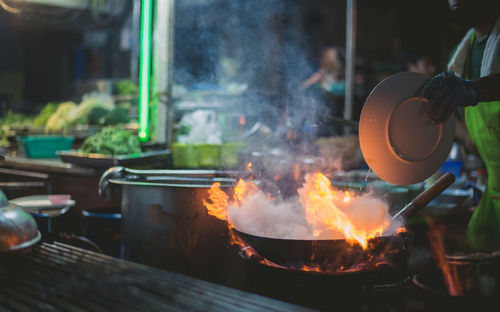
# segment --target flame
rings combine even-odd
[[[228,217],[228,209],[230,204],[236,206],[240,203],[244,202],[245,197],[251,195],[258,189],[256,185],[251,182],[246,182],[240,179],[234,189],[233,202],[229,203],[229,197],[225,192],[220,189],[220,182],[213,183],[208,192],[208,197],[209,201],[203,199],[203,205],[206,207],[208,214],[227,222],[229,231],[230,244],[238,246],[248,259],[257,254],[251,246],[250,246],[238,236],[233,229],[233,226]]]
[[[208,191],[208,195],[210,202],[203,199],[203,205],[206,207],[208,214],[214,216],[219,219],[228,221],[227,209],[229,204],[229,196],[225,192],[220,189],[220,183],[217,182],[212,184],[212,185]]]
[[[333,231],[340,231],[344,236],[347,241],[352,243],[356,242],[360,244],[364,250],[368,245],[368,240],[382,234],[385,229],[389,226],[390,222],[386,221],[377,226],[363,226],[362,222],[357,222],[344,211],[349,208],[344,205],[350,202],[352,195],[348,192],[344,192],[333,189],[331,183],[327,177],[320,173],[316,173],[311,175],[307,175],[305,184],[299,191],[300,201],[302,206],[305,210],[307,220],[309,224],[319,225],[320,228],[326,228]],[[314,235],[319,236],[318,231],[315,231]]]
[[[233,204],[237,207],[244,203],[246,198],[251,195],[258,191],[258,188],[254,183],[250,182],[245,182],[244,180],[240,179],[239,180],[237,184],[234,189],[234,193],[233,197],[234,201]]]
[[[246,120],[244,115],[240,115],[239,120],[239,122],[240,126],[244,126],[246,124]]]
[[[319,237],[325,230],[341,234],[351,244],[358,243],[363,249],[367,248],[370,239],[381,235],[390,224],[390,220],[378,217],[373,219],[360,217],[348,210],[354,205],[356,197],[354,192],[334,190],[328,178],[320,173],[306,174],[304,186],[298,190],[300,203],[305,213],[306,220],[310,227],[314,237]],[[227,212],[230,207],[238,208],[245,204],[247,199],[259,191],[257,185],[240,179],[234,189],[234,193],[231,199],[221,188],[219,183],[214,183],[208,192],[208,200],[203,199],[203,203],[209,214],[227,222],[230,230],[233,226]],[[407,231],[402,228],[397,231]]]
[[[239,246],[241,251],[249,258],[256,252],[241,239],[235,232],[232,224],[228,217],[229,197],[225,192],[220,189],[220,183],[216,182],[208,190],[208,196],[209,202],[203,199],[203,204],[207,209],[208,214],[221,220],[226,221],[229,229],[229,237],[231,244]],[[236,186],[234,198],[235,201],[242,200],[249,191],[253,189],[252,184],[255,188],[258,187],[251,183],[247,183],[242,180],[240,180]]]
[[[345,191],[344,194],[343,202],[346,203],[348,203],[351,199],[351,194],[347,191]]]
[[[405,233],[408,232],[406,228],[402,227],[400,227],[396,229],[395,234]]]
[[[443,240],[444,228],[443,226],[437,224],[429,218],[426,218],[429,230],[427,234],[429,238],[432,254],[436,264],[442,272],[445,284],[447,288],[449,294],[453,296],[464,296],[465,290],[462,283],[458,282],[460,279],[459,274],[448,262],[446,258],[444,244]]]
[[[250,161],[247,165],[247,171],[252,171],[252,164]]]
[[[299,199],[295,207],[303,209],[305,219],[312,237],[319,237],[323,238],[326,232],[328,237],[345,238],[351,245],[346,247],[346,254],[349,258],[328,259],[328,261],[315,262],[316,255],[312,255],[310,260],[303,263],[283,264],[277,264],[259,255],[250,244],[244,241],[235,229],[230,218],[250,208],[264,198],[268,199],[266,206],[272,207],[273,198],[269,198],[270,194],[262,194],[257,185],[250,181],[239,180],[231,196],[225,193],[220,187],[220,183],[214,183],[208,191],[208,198],[203,203],[209,214],[227,222],[230,243],[240,248],[240,255],[248,259],[252,258],[261,264],[272,267],[283,268],[303,271],[326,272],[351,272],[368,269],[372,269],[391,262],[387,255],[393,253],[393,250],[381,250],[375,251],[368,248],[370,239],[383,234],[384,230],[391,225],[391,219],[386,215],[372,212],[381,210],[374,206],[378,203],[350,191],[337,190],[333,188],[328,178],[320,173],[305,175],[304,185],[298,190]],[[408,231],[403,227],[399,227],[394,234],[398,234]],[[241,220],[235,218],[234,222],[238,224]],[[371,252],[363,252],[366,248]],[[358,259],[352,263],[353,258]],[[252,167],[250,162],[247,167]],[[386,214],[386,209],[382,209]],[[360,206],[365,208],[360,210]]]
[[[231,203],[229,200],[229,196],[225,192],[220,189],[220,183],[218,182],[212,184],[208,191],[208,201],[204,199],[202,201],[207,210],[208,214],[214,216],[220,220],[224,220],[231,224],[231,223],[228,217],[228,209],[231,204],[235,207],[238,207],[246,201],[244,199],[258,191],[258,187],[254,183],[250,182],[245,182],[244,180],[240,179],[234,189],[233,200]]]
[[[299,164],[294,163],[293,166],[293,178],[295,182],[299,181],[301,174],[301,169],[299,165]]]

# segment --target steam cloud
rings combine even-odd
[[[231,89],[232,85],[243,85],[248,87],[236,103],[228,103],[226,112],[236,109],[235,106],[241,106],[242,113],[251,121],[247,125],[251,126],[253,120],[258,120],[273,130],[265,143],[272,147],[281,142],[289,127],[300,129],[306,127],[312,131],[327,109],[324,104],[313,97],[308,97],[298,89],[301,83],[317,70],[318,57],[311,41],[314,34],[306,33],[304,12],[307,8],[306,2],[280,0],[230,1],[195,0],[193,1],[176,1],[174,77],[176,83],[187,87],[208,84]],[[226,105],[223,98],[209,98],[210,103],[221,101],[221,105]],[[262,145],[256,146],[253,141],[246,143],[254,149],[261,149]],[[282,120],[285,113],[289,121]]]
[[[304,209],[298,196],[287,199],[277,198],[273,199],[259,189],[257,192],[247,197],[244,203],[239,208],[231,204],[228,208],[228,216],[234,226],[237,230],[257,236],[280,239],[312,240],[323,239],[345,239],[344,234],[339,231],[333,230],[319,219],[315,222],[308,222]],[[392,235],[403,223],[399,221],[391,221],[387,203],[370,193],[366,193],[352,198],[350,202],[336,205],[359,229],[365,229],[368,233],[385,222],[390,223],[389,227],[384,231],[383,235]]]

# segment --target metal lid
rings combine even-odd
[[[32,246],[39,242],[41,238],[41,234],[38,230],[37,225],[33,217],[26,211],[20,207],[13,204],[8,205],[10,206],[0,208],[0,252],[7,252],[21,250]]]
[[[428,100],[414,95],[429,78],[425,75],[411,72],[401,72],[387,78],[377,85],[372,91],[365,102],[360,116],[359,139],[362,153],[369,167],[383,180],[398,185],[409,185],[424,181],[440,168],[448,156],[453,143],[454,133],[454,118],[449,118],[445,123],[432,124],[429,119],[424,113]]]

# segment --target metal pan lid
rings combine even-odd
[[[9,205],[9,206],[0,208],[0,253],[17,251],[28,248],[38,243],[41,238],[41,234],[33,217],[25,210],[13,204]]]
[[[454,137],[454,119],[450,118],[445,123],[433,124],[424,114],[424,109],[427,99],[416,96],[421,87],[430,78],[423,74],[411,72],[401,72],[385,79],[374,88],[368,97],[361,112],[359,134],[360,144],[363,155],[370,168],[382,179],[393,184],[402,185],[414,184],[425,180],[440,168],[448,156],[451,149]]]

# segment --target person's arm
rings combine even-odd
[[[323,73],[320,69],[320,71],[318,71],[312,75],[305,81],[303,83],[299,89],[301,91],[305,90],[311,86],[312,85],[319,82],[321,79],[323,75]]]
[[[479,91],[479,97],[478,102],[496,101],[500,101],[500,73],[496,73],[483,77],[479,78],[473,81],[473,82],[477,87]]]
[[[423,87],[418,95],[429,100],[426,111],[434,122],[443,122],[447,120],[458,107],[475,106],[478,102],[487,101],[495,101],[500,100],[500,73],[492,74],[472,81],[463,79],[450,72],[442,72],[429,80]]]

